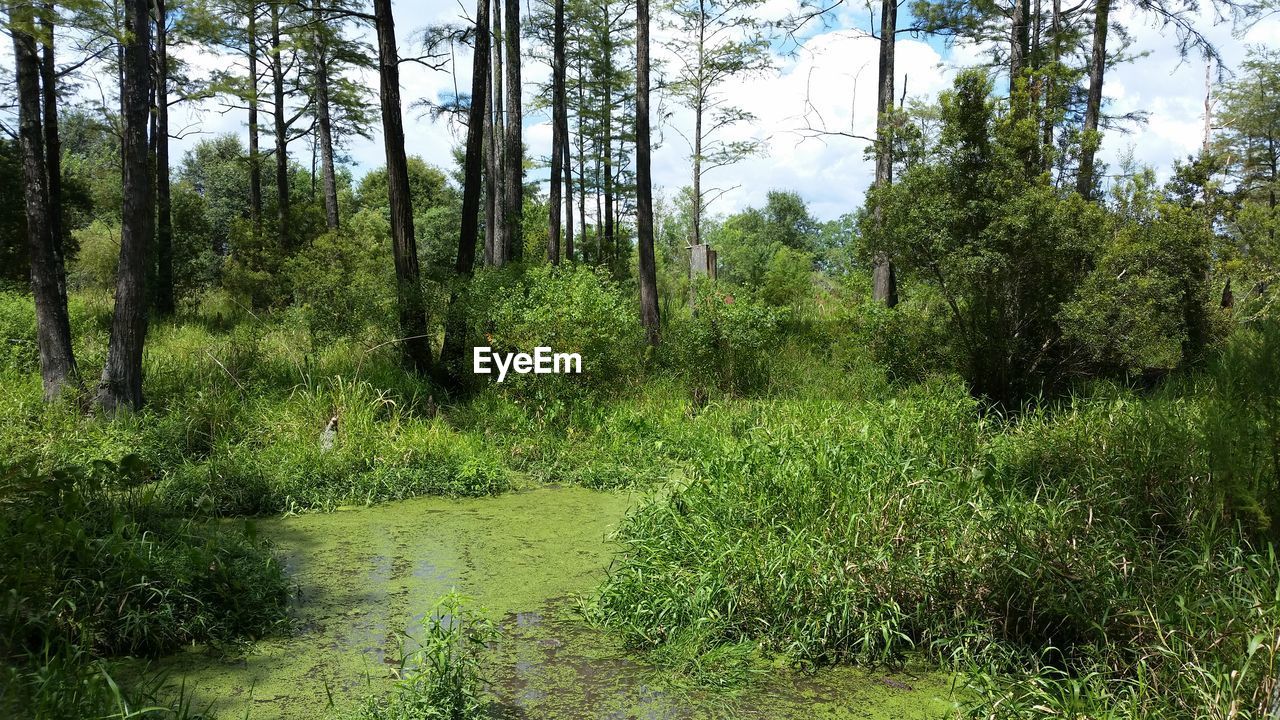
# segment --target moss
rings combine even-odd
[[[162,661],[174,685],[183,684],[195,708],[209,708],[222,717],[317,718],[331,703],[340,710],[361,695],[390,688],[397,639],[411,633],[439,596],[455,587],[501,621],[506,635],[494,648],[489,665],[500,715],[522,717],[716,717],[729,709],[724,696],[668,688],[660,675],[630,658],[607,638],[577,622],[568,596],[589,593],[600,580],[613,552],[606,539],[635,498],[627,494],[552,487],[482,499],[427,498],[327,514],[259,521],[259,531],[275,542],[298,589],[295,611],[299,629],[292,637],[262,642],[244,657],[224,658],[196,649]],[[730,699],[740,717],[811,717],[810,711],[821,707],[824,717],[931,717],[946,711],[946,679],[935,676],[902,681],[915,690],[895,688],[859,671],[844,668],[806,677],[784,673]]]

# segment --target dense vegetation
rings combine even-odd
[[[895,1],[882,3],[874,181],[861,207],[823,222],[796,192],[772,188],[762,206],[716,215],[707,176],[764,148],[731,132],[753,118],[727,102],[724,87],[768,72],[779,43],[798,43],[823,10],[765,22],[756,0],[666,4],[658,10],[670,51],[692,41],[697,51],[662,90],[697,121],[689,140],[690,186],[655,202],[651,174],[649,4],[548,2],[523,19],[520,2],[477,2],[473,26],[426,28],[412,61],[439,70],[470,54],[472,92],[418,100],[459,132],[454,166],[442,169],[405,153],[397,42],[390,1],[289,3],[253,0],[127,0],[111,12],[80,2],[7,5],[17,114],[14,136],[0,145],[0,587],[0,714],[39,717],[191,717],[201,710],[144,662],[193,645],[231,656],[291,627],[289,577],[252,518],[338,509],[429,494],[481,497],[552,482],[646,491],[618,533],[618,556],[597,591],[580,602],[583,617],[686,684],[738,688],[774,664],[894,667],[923,662],[957,674],[959,713],[972,717],[1265,718],[1280,708],[1280,277],[1280,117],[1275,50],[1253,49],[1236,75],[1211,90],[1201,150],[1166,174],[1124,161],[1109,174],[1098,156],[1105,71],[1129,57],[1102,0],[1070,10],[915,1],[913,30],[992,46],[992,66],[961,71],[939,97],[894,100]],[[396,655],[401,683],[344,711],[363,718],[479,717],[486,713],[485,644],[502,641],[492,621],[448,595]],[[583,356],[582,375],[513,375],[500,384],[468,372],[471,347],[516,351],[546,346]],[[248,134],[204,138],[171,164],[169,106],[215,100],[246,115]],[[551,157],[525,156],[521,65],[538,58],[552,67],[531,108],[552,118]],[[374,126],[372,98],[359,79],[377,69],[385,166],[356,175],[341,151]],[[1140,3],[1174,31],[1183,49],[1217,57],[1184,4]],[[114,96],[59,105],[92,70],[120,80]],[[203,77],[178,57],[185,48],[229,60]],[[311,142],[311,168],[296,162],[301,142]],[[85,56],[55,62],[55,45]],[[712,247],[719,264],[692,265]],[[1264,8],[1224,1],[1223,12]]]

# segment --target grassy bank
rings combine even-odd
[[[620,528],[622,550],[586,611],[633,648],[697,686],[735,687],[753,681],[768,664],[894,666],[916,657],[965,674],[971,716],[1262,717],[1280,669],[1280,569],[1272,545],[1280,482],[1280,331],[1266,323],[1240,327],[1204,364],[1143,387],[1096,381],[1065,395],[1002,410],[974,398],[952,367],[934,306],[905,306],[892,313],[858,304],[781,310],[712,296],[697,315],[671,318],[662,347],[645,351],[621,289],[585,270],[553,276],[541,270],[523,279],[481,277],[507,290],[473,320],[498,348],[551,345],[585,355],[587,374],[474,387],[452,395],[402,369],[391,333],[374,325],[336,337],[317,331],[302,308],[255,314],[215,293],[152,330],[145,357],[147,408],[112,419],[93,417],[75,403],[42,404],[26,298],[0,294],[0,328],[7,340],[0,379],[12,391],[0,398],[0,452],[39,486],[59,468],[105,468],[112,481],[87,480],[104,503],[6,490],[6,547],[34,543],[36,507],[66,507],[66,536],[53,534],[41,575],[18,575],[20,554],[5,558],[5,573],[20,579],[6,626],[7,652],[35,669],[46,638],[85,657],[67,663],[81,671],[118,654],[160,654],[186,642],[233,644],[280,628],[284,581],[268,549],[243,531],[206,535],[187,519],[300,513],[425,495],[482,496],[553,481],[597,488],[639,487],[656,491]],[[78,355],[89,378],[105,352],[107,306],[99,296],[75,295],[71,304]],[[32,608],[57,605],[57,598],[75,598],[70,625],[31,625]],[[100,627],[88,609],[111,605],[125,615]],[[104,553],[123,559],[127,572],[95,560]],[[142,574],[148,585],[154,604],[137,602]],[[14,686],[40,693],[30,674]]]

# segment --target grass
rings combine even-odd
[[[128,618],[99,627],[86,616],[76,621],[76,667],[92,676],[93,663],[117,653],[161,652],[183,642],[234,643],[270,630],[272,620],[236,613],[279,604],[258,595],[280,583],[251,534],[204,541],[195,525],[171,524],[172,517],[243,516],[322,510],[428,494],[481,496],[524,485],[561,481],[601,489],[640,486],[657,490],[620,530],[622,551],[586,611],[590,618],[689,682],[723,688],[746,684],[774,663],[896,665],[921,657],[964,674],[972,717],[1264,717],[1280,674],[1280,571],[1272,543],[1280,500],[1280,330],[1268,323],[1239,329],[1211,367],[1175,377],[1149,392],[1101,382],[1079,387],[1073,398],[1038,401],[1006,415],[978,402],[947,368],[934,324],[913,331],[912,315],[843,309],[826,315],[789,313],[738,303],[672,319],[663,348],[643,355],[613,289],[576,277],[562,281],[576,308],[566,325],[546,305],[556,293],[513,293],[489,322],[496,347],[535,343],[544,324],[562,342],[607,356],[600,374],[476,388],[452,399],[402,369],[385,330],[321,342],[292,312],[255,316],[234,308],[196,306],[178,322],[154,327],[145,360],[148,409],[109,421],[86,416],[78,406],[42,404],[24,298],[0,294],[1,382],[13,391],[0,399],[0,452],[45,478],[57,467],[90,468],[136,455],[146,482],[108,492],[112,505],[144,495],[122,526],[100,525],[93,531],[126,549],[113,555],[162,558],[163,592]],[[429,631],[451,639],[409,665],[451,664],[412,676],[403,697],[370,701],[375,717],[432,717],[425,708],[467,705],[435,698],[432,681],[468,664],[447,621]],[[72,306],[78,357],[91,369],[106,350],[102,299],[77,295]],[[212,552],[227,567],[256,563],[253,588],[197,573]],[[70,549],[47,566],[76,569],[77,541],[73,533],[53,546]],[[76,583],[65,579],[32,597],[79,597]],[[125,572],[101,585],[114,593],[134,586]],[[40,635],[63,637],[52,624],[20,645],[35,653]],[[330,443],[320,436],[334,416],[339,428]]]

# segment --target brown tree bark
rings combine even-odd
[[[9,5],[10,31],[13,37],[19,120],[19,140],[23,171],[23,194],[29,251],[31,285],[34,297],[38,348],[44,399],[55,400],[69,386],[78,386],[80,381],[72,347],[65,292],[60,265],[60,256],[52,231],[54,226],[49,199],[49,171],[45,149],[45,132],[42,126],[41,63],[33,30],[35,19],[34,7],[21,3]],[[53,88],[46,86],[46,95],[53,94]]]
[[[1011,35],[1009,65],[1011,87],[1022,74],[1027,65],[1030,54],[1030,25],[1031,19],[1030,0],[1014,0],[1012,9],[1011,24]]]
[[[567,139],[562,130],[563,115],[566,111],[564,100],[565,25],[564,18],[564,0],[555,0],[554,6],[552,61],[552,123],[553,127],[549,195],[549,224],[547,254],[552,265],[559,265],[561,248],[562,188],[562,176],[564,169],[564,145]]]
[[[495,266],[504,266],[510,259],[504,243],[506,218],[504,210],[506,179],[506,123],[504,114],[506,110],[504,91],[505,80],[503,16],[502,0],[492,0],[493,39],[493,68],[491,84],[494,94],[491,114],[493,119],[491,140],[494,169],[492,199],[494,214],[494,232],[491,263]]]
[[[317,129],[317,138],[320,154],[321,178],[325,207],[327,228],[336,230],[340,224],[330,103],[329,84],[328,49],[325,36],[326,30],[320,0],[312,0],[313,19],[316,33],[314,47],[315,98]]]
[[[636,45],[637,68],[636,79],[636,167],[637,189],[637,236],[641,315],[648,342],[656,346],[660,341],[660,330],[654,240],[651,165],[650,100],[650,75],[649,0],[636,0],[637,16]]]
[[[482,156],[484,152],[484,128],[487,111],[485,104],[489,69],[488,0],[477,0],[476,37],[473,58],[472,86],[464,164],[464,178],[461,225],[455,271],[460,282],[472,276],[474,268],[476,247],[479,234],[478,222],[482,187]],[[459,301],[459,287],[455,286],[451,295],[441,354],[441,364],[448,373],[453,364],[464,359],[467,333],[465,310]]]
[[[149,101],[151,97],[151,24],[149,0],[127,0],[124,4],[128,41],[124,47],[123,83],[121,93],[123,109],[122,178],[123,203],[120,254],[112,325],[107,359],[98,388],[97,403],[106,413],[113,413],[120,409],[139,409],[142,404],[142,359],[147,326],[147,268],[154,212],[148,152]]]
[[[249,94],[248,106],[249,200],[249,211],[252,231],[255,238],[261,237],[262,228],[262,179],[260,149],[260,129],[258,103],[258,55],[260,48],[257,24],[258,14],[258,3],[251,2],[248,9],[248,35],[247,42]]]
[[[876,153],[875,184],[878,188],[892,184],[893,157],[892,152],[893,136],[892,117],[894,97],[897,0],[881,0],[882,13],[879,43]],[[898,301],[895,270],[887,253],[876,252],[873,259],[873,300],[884,303],[888,307],[894,307]],[[878,222],[880,217],[880,211],[877,207],[873,212]]]
[[[1097,0],[1093,33],[1091,57],[1089,67],[1089,84],[1084,122],[1085,137],[1081,150],[1080,164],[1077,179],[1077,192],[1086,199],[1091,199],[1093,193],[1095,156],[1098,143],[1097,131],[1099,126],[1103,84],[1106,61],[1106,43],[1109,26],[1109,14],[1111,0]]]
[[[65,246],[66,237],[63,222],[63,194],[62,190],[60,124],[58,105],[58,76],[56,68],[54,31],[54,6],[52,2],[45,2],[42,26],[45,36],[41,61],[41,85],[43,105],[42,125],[46,164],[49,222],[62,305],[66,304]]]
[[[565,217],[565,259],[571,262],[575,259],[574,246],[573,186],[572,166],[570,152],[571,145],[568,125],[565,89],[562,83],[562,94],[560,100],[563,110],[561,115],[562,159]]]
[[[157,313],[162,316],[171,316],[175,310],[175,298],[173,268],[172,202],[171,197],[168,107],[169,103],[167,90],[169,71],[167,48],[167,13],[166,0],[153,0],[155,8],[155,22],[156,38],[155,47],[156,87],[155,136],[152,140],[155,148],[156,173],[155,196],[157,209],[156,230],[156,275],[155,304]]]
[[[291,244],[289,231],[290,189],[288,165],[288,130],[286,118],[283,55],[280,18],[280,0],[270,0],[271,39],[272,47],[271,51],[270,66],[272,78],[275,152],[275,181],[277,193],[277,202],[276,211],[278,244],[282,249],[289,250]]]
[[[496,204],[497,152],[493,122],[492,104],[493,100],[493,83],[489,81],[486,96],[486,111],[484,123],[484,205],[485,217],[484,240],[484,264],[491,266],[495,263],[494,245],[496,235],[497,209]]]
[[[405,361],[420,375],[430,372],[432,363],[430,339],[428,335],[425,300],[421,286],[405,149],[398,66],[399,62],[391,0],[374,0],[373,4],[379,52],[380,99],[387,170],[391,231],[398,292],[399,320]]]
[[[506,89],[505,147],[504,152],[505,172],[502,210],[504,235],[502,242],[505,260],[522,260],[523,252],[522,221],[523,185],[522,94],[521,89],[520,0],[505,0],[506,30],[505,36],[506,64],[504,69]]]

